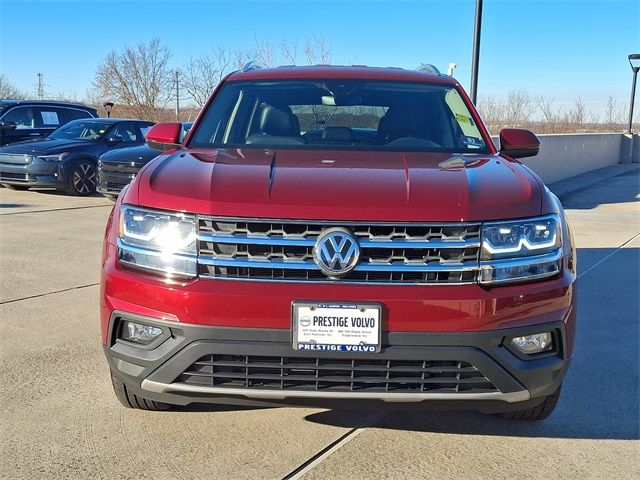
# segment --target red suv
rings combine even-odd
[[[157,124],[147,133],[147,142],[165,153],[145,166],[119,198],[107,223],[102,274],[101,313],[102,337],[116,395],[125,406],[154,410],[196,402],[265,406],[278,404],[349,408],[403,407],[469,408],[519,419],[543,419],[553,411],[572,355],[575,325],[575,250],[562,206],[537,175],[514,158],[536,155],[540,144],[534,133],[505,128],[498,152],[476,111],[456,79],[439,74],[390,68],[316,66],[263,69],[249,67],[228,76],[214,92],[182,145],[180,123]]]

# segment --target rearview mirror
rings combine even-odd
[[[107,138],[106,142],[109,146],[113,146],[124,141],[123,140],[121,137],[113,136],[115,137],[111,137]]]
[[[147,133],[146,138],[146,143],[150,148],[161,151],[171,150],[180,146],[180,140],[182,128],[182,123],[172,122],[170,123],[158,123],[151,127]]]
[[[525,129],[515,129],[505,128],[500,131],[500,153],[513,158],[523,158],[538,155],[541,143],[536,135],[530,131]]]

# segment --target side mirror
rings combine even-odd
[[[1,121],[0,124],[0,130],[12,130],[16,129],[16,125],[15,122],[3,121]]]
[[[173,149],[179,147],[182,128],[181,123],[173,122],[175,123],[159,123],[151,127],[147,133],[146,138],[146,142],[149,147],[155,150],[164,151]]]
[[[513,129],[507,128],[500,131],[500,153],[513,158],[523,158],[537,155],[539,152],[541,143],[537,136],[529,130],[523,129]]]

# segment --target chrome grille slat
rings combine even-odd
[[[200,276],[221,279],[392,284],[414,285],[419,284],[456,284],[475,283],[479,268],[480,224],[466,223],[410,224],[302,221],[247,219],[243,218],[223,218],[198,216],[198,259]],[[347,228],[357,237],[362,253],[360,262],[353,271],[339,279],[326,277],[313,260],[313,251],[317,238],[324,230],[336,226]]]

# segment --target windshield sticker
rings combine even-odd
[[[465,136],[462,140],[463,140],[463,143],[469,147],[473,147],[477,148],[486,146],[483,140],[479,138],[469,136]]]
[[[464,115],[457,113],[455,115],[456,120],[460,123],[469,123],[470,118]]]

